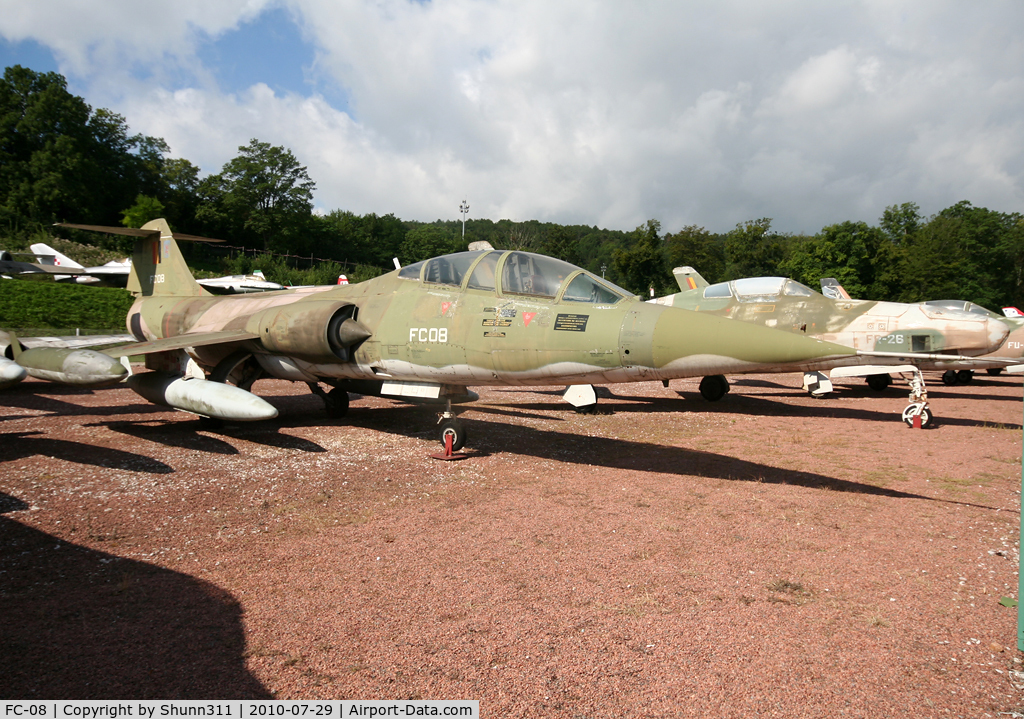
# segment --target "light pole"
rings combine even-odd
[[[602,279],[606,278],[605,277],[605,273],[607,268],[606,264],[602,264],[601,269],[602,275]]]
[[[462,215],[462,235],[463,241],[465,236],[465,226],[466,216],[468,213],[470,207],[467,201],[465,199],[460,205],[459,210]]]

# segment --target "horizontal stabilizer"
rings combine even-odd
[[[103,353],[116,358],[127,356],[176,350],[185,348],[237,342],[258,338],[258,334],[242,330],[228,330],[212,332],[184,334],[166,338],[120,346],[103,351]]]
[[[56,226],[74,229],[144,238],[148,237],[159,238],[161,234],[160,230],[156,229],[149,230],[133,228],[65,223],[55,223]],[[223,243],[224,240],[173,232],[170,235],[177,241],[187,241],[213,243]]]

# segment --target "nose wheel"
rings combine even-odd
[[[911,428],[927,428],[931,423],[932,419],[927,400],[927,391],[924,381],[923,374],[920,369],[915,367],[909,381],[910,385],[909,404],[903,411],[902,416],[903,421]]]
[[[465,446],[467,434],[464,424],[457,419],[451,408],[450,399],[446,404],[446,410],[438,414],[439,438],[444,449],[444,454],[433,454],[429,456],[438,459],[448,461],[466,459],[468,455],[457,452]]]

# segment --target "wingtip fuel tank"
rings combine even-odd
[[[40,347],[23,350],[17,357],[17,363],[24,368],[30,376],[59,383],[83,387],[96,388],[114,385],[124,380],[129,374],[128,369],[116,359],[107,355],[93,350],[67,348]]]
[[[261,398],[239,387],[217,382],[187,377],[172,373],[155,371],[136,374],[129,378],[128,386],[141,396],[151,402],[211,418],[233,421],[251,421],[271,419],[277,416],[277,409]]]
[[[20,382],[27,376],[26,370],[17,363],[4,357],[0,357],[0,389],[4,389]]]

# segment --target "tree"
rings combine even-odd
[[[0,85],[0,222],[11,228],[25,228],[30,225],[47,225],[58,219],[113,224],[122,210],[131,205],[138,193],[154,194],[164,153],[169,149],[161,139],[129,134],[124,118],[105,109],[93,110],[83,99],[68,92],[65,78],[57,73],[38,73],[20,66],[5,68]]]
[[[919,206],[911,201],[898,205],[886,206],[879,224],[894,245],[900,246],[917,232],[921,228],[922,220]]]
[[[632,243],[628,248],[616,250],[613,256],[613,263],[626,289],[646,297],[650,288],[654,289],[656,295],[666,294],[672,289],[669,284],[671,275],[667,270],[662,249],[662,242],[659,236],[661,225],[657,220],[651,219],[644,225],[638,226],[631,234]]]
[[[198,217],[230,232],[233,237],[266,249],[295,250],[312,213],[312,194],[315,184],[290,150],[253,139],[248,145],[239,147],[239,155],[224,165],[220,174],[209,177],[200,184],[200,193],[205,198],[197,213]]]
[[[559,225],[548,225],[540,249],[542,253],[577,265],[579,256],[577,233],[570,227]]]
[[[704,228],[692,225],[684,227],[676,234],[665,234],[664,241],[667,265],[672,268],[679,266],[692,266],[711,283],[719,282],[723,277],[725,269],[725,245],[721,236],[712,234]]]
[[[405,264],[409,264],[440,255],[456,251],[455,239],[450,231],[446,228],[434,225],[422,225],[407,231],[405,238],[400,247],[398,256]]]
[[[788,256],[779,266],[786,275],[817,289],[822,277],[835,277],[854,298],[871,299],[881,299],[875,293],[887,289],[877,284],[876,270],[892,262],[890,257],[880,259],[892,245],[882,229],[871,227],[863,222],[845,222],[825,227],[815,236],[792,247]]]
[[[780,274],[780,264],[784,258],[785,249],[782,237],[777,233],[771,232],[771,218],[763,218],[738,224],[735,229],[726,235],[725,244],[725,253],[726,265],[724,279],[728,280],[747,277],[772,276]]]
[[[932,299],[964,299],[992,308],[1010,302],[1019,292],[1015,268],[1021,258],[1016,253],[1018,249],[1020,216],[974,207],[967,201],[961,201],[937,214],[908,239],[906,258],[903,269],[905,284],[901,298],[904,302]]]
[[[150,221],[164,216],[164,206],[158,199],[140,194],[132,206],[122,212],[123,217],[121,221],[126,227],[135,228],[140,228],[146,223]]]

